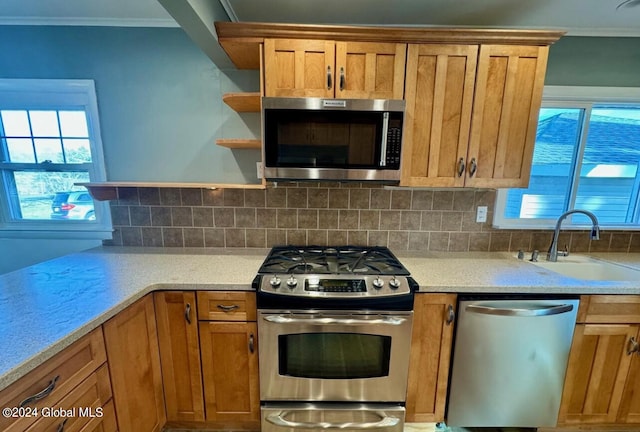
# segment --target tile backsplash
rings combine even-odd
[[[496,191],[481,189],[414,189],[390,188],[362,183],[324,183],[279,183],[262,190],[243,189],[139,188],[118,188],[118,199],[110,202],[114,231],[113,240],[104,241],[106,245],[169,247],[211,247],[266,248],[282,244],[315,245],[340,245],[344,244],[388,246],[393,250],[448,251],[546,251],[551,238],[552,231],[498,230],[491,227]],[[600,241],[590,241],[587,231],[562,231],[559,245],[567,245],[572,252],[640,252],[640,232],[602,231]],[[476,208],[482,205],[488,207],[487,223],[476,223]]]

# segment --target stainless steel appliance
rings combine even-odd
[[[466,299],[462,297],[459,302],[458,316],[447,417],[447,424],[451,426],[478,427],[556,427],[557,420],[569,352],[572,340],[579,300],[575,298],[484,298]]]
[[[341,428],[345,430],[378,429],[401,432],[403,427],[413,313],[413,300],[417,284],[409,277],[409,273],[386,247],[345,247],[283,246],[273,248],[260,269],[254,283],[257,291],[261,408],[263,417],[262,430],[280,432],[307,429]]]
[[[401,100],[362,99],[281,98],[265,97],[262,101],[262,122],[264,177],[271,180],[285,179],[298,180],[355,180],[360,181],[373,180],[397,184],[400,178],[400,161],[405,102]]]

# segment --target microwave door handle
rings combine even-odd
[[[337,318],[327,317],[312,317],[306,318],[296,317],[294,318],[281,315],[268,315],[263,318],[265,321],[278,324],[295,324],[295,323],[327,325],[335,324],[342,325],[378,325],[382,324],[391,325],[402,325],[406,320],[405,318],[393,316],[388,316],[376,319]]]
[[[381,152],[380,157],[379,166],[382,167],[386,166],[386,160],[387,148],[388,138],[389,116],[389,112],[383,112],[382,138],[381,147]]]

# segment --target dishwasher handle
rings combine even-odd
[[[490,315],[510,316],[519,317],[532,317],[556,315],[572,311],[574,307],[572,304],[546,305],[534,304],[531,308],[525,307],[517,307],[505,308],[472,304],[465,307],[466,312]]]

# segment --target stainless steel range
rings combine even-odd
[[[257,292],[262,430],[282,432],[298,429],[316,429],[339,428],[345,430],[380,429],[400,432],[403,427],[413,312],[413,299],[417,286],[406,269],[386,247],[343,247],[285,246],[273,248],[260,269],[254,283]]]

